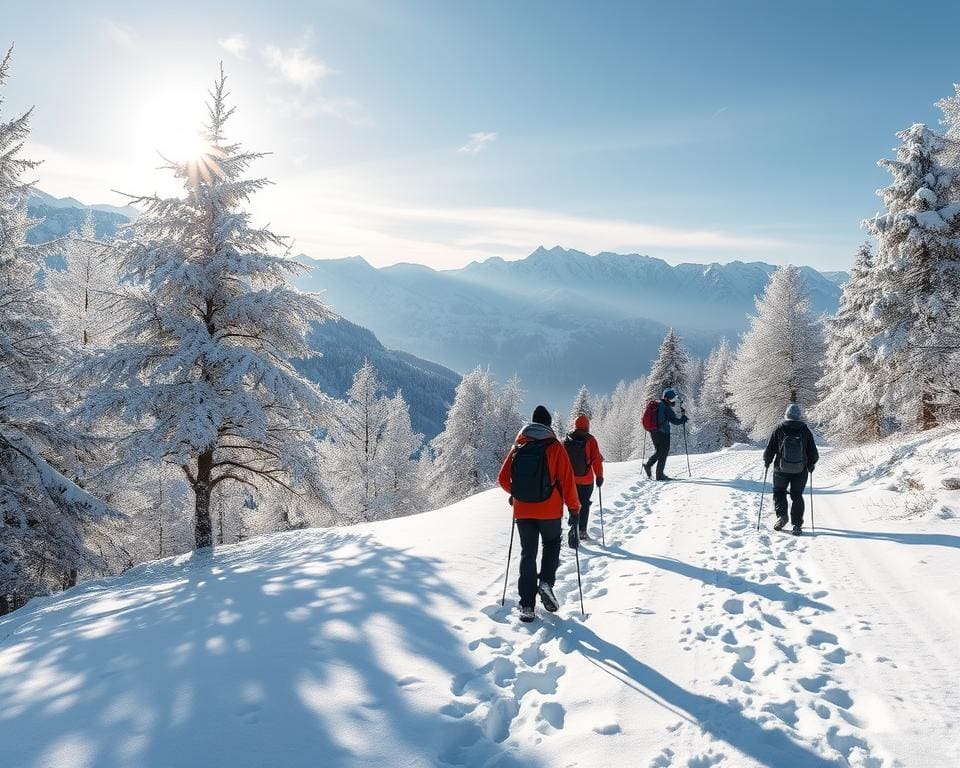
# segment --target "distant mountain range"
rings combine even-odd
[[[29,243],[38,244],[54,240],[79,230],[88,213],[92,213],[96,237],[106,240],[115,236],[120,227],[135,219],[141,212],[137,209],[129,206],[121,207],[106,205],[86,205],[72,197],[58,198],[34,188],[27,202],[29,216],[41,222],[37,226],[31,229],[27,237]]]
[[[646,373],[669,326],[679,329],[693,355],[705,356],[722,335],[735,340],[748,325],[748,316],[776,266],[759,262],[670,265],[659,259],[636,254],[603,253],[593,256],[576,250],[539,248],[523,260],[510,261],[494,258],[455,270],[437,271],[421,265],[403,264],[377,269],[360,257],[332,260],[299,259],[313,271],[297,281],[301,289],[319,291],[334,310],[371,329],[388,346],[402,348],[462,372],[479,365],[489,366],[502,381],[517,372],[532,399],[545,400],[550,407],[565,408],[582,383],[594,391],[610,392],[618,380]],[[825,275],[807,267],[801,269],[816,313],[833,313],[837,308],[844,273]]]

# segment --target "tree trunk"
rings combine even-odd
[[[932,392],[925,390],[922,395],[920,420],[921,422],[921,430],[924,431],[931,429],[937,426],[936,408],[934,401]]]
[[[195,495],[195,544],[196,550],[213,546],[212,520],[210,507],[211,497],[211,480],[213,461],[213,450],[208,450],[199,455],[197,461],[197,472],[193,488]]]

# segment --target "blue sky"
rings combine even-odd
[[[934,101],[950,93],[960,74],[956,43],[960,9],[944,4],[933,14],[912,12],[895,3],[654,2],[386,2],[331,0],[314,2],[16,3],[4,8],[0,44],[17,43],[4,112],[34,106],[32,154],[45,160],[38,177],[41,189],[91,202],[121,202],[112,191],[170,191],[154,150],[185,153],[208,86],[223,60],[238,109],[233,131],[249,148],[274,152],[258,169],[276,182],[255,204],[256,217],[296,240],[296,250],[320,258],[359,255],[378,265],[408,260],[447,268],[495,255],[518,259],[540,245],[646,253],[669,261],[762,260],[846,269],[863,234],[858,222],[879,208],[873,191],[887,182],[875,161],[892,153],[896,132],[917,121],[938,122]]]

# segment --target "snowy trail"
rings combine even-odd
[[[935,594],[919,622],[901,601],[906,575],[883,565],[898,554],[859,546],[859,537],[840,538],[834,530],[800,538],[772,531],[772,505],[768,495],[760,533],[755,528],[762,474],[759,453],[735,451],[694,460],[694,479],[663,485],[646,482],[635,465],[608,486],[607,549],[588,544],[581,557],[588,619],[580,620],[572,557],[565,553],[558,589],[565,618],[544,616],[541,627],[519,626],[510,612],[491,602],[484,609],[493,624],[472,624],[474,653],[483,657],[476,674],[500,690],[477,709],[497,722],[489,741],[447,756],[452,764],[479,764],[498,755],[495,743],[517,751],[529,745],[563,757],[562,765],[592,765],[600,737],[617,736],[605,760],[610,764],[654,766],[769,765],[826,766],[942,765],[943,749],[956,749],[952,732],[958,705],[943,701],[943,686],[927,682],[960,680],[948,639],[958,629],[956,602]],[[816,501],[822,521],[843,521],[843,491],[821,488]],[[932,666],[918,650],[928,646],[935,652]],[[457,689],[454,702],[470,700],[468,689]],[[881,639],[873,622],[885,616]],[[892,659],[910,659],[902,668]]]
[[[799,767],[922,768],[960,763],[956,730],[960,668],[954,646],[960,627],[960,520],[875,520],[879,490],[832,475],[828,457],[816,498],[817,535],[775,534],[769,495],[760,533],[755,528],[762,469],[757,451],[733,450],[693,458],[693,478],[663,485],[646,480],[637,461],[610,466],[604,492],[607,545],[591,542],[580,549],[586,619],[580,616],[574,554],[564,547],[557,589],[562,611],[524,626],[514,614],[518,552],[514,552],[506,607],[499,606],[509,534],[509,510],[499,489],[424,515],[333,531],[300,531],[256,539],[214,554],[149,564],[113,580],[93,581],[0,620],[0,739],[10,768],[113,768],[205,765],[213,752],[222,766],[450,766]],[[596,496],[591,529],[600,530]]]

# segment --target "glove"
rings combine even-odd
[[[579,540],[578,529],[576,525],[571,525],[568,533],[567,542],[569,547],[573,549],[578,549],[579,544]]]
[[[815,463],[808,466],[808,471],[811,473],[813,473],[815,468]]]
[[[771,465],[771,461],[767,460],[765,460],[764,463],[765,469],[769,469],[770,465]]]
[[[596,483],[597,487],[602,487],[604,480],[603,476],[598,476],[596,479]]]
[[[511,494],[511,496],[508,499],[508,504],[511,506],[515,505],[514,504],[514,499]]]
[[[685,414],[683,414],[681,418],[681,424],[685,424],[689,421],[689,417]]]

